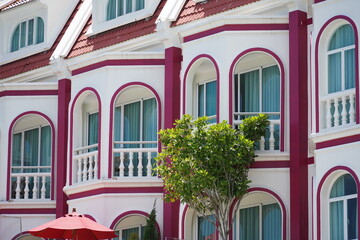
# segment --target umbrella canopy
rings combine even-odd
[[[90,240],[105,239],[117,237],[114,232],[114,230],[108,228],[88,218],[83,215],[77,213],[73,209],[73,213],[64,215],[66,217],[61,217],[42,225],[29,230],[29,233],[35,236],[46,238],[61,238],[65,239],[86,240]]]

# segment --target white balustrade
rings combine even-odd
[[[269,125],[269,129],[266,137],[262,136],[259,142],[259,149],[257,150],[264,151],[277,151],[279,150],[280,132],[279,133],[280,125],[280,119],[273,119],[269,119],[270,123]],[[235,112],[234,115],[234,125],[236,126],[241,124],[242,122],[242,118],[250,116],[255,116],[261,113],[259,112]],[[279,118],[280,114],[279,113],[267,112],[262,112],[270,116],[277,116],[277,118]]]
[[[322,128],[326,128],[327,129],[346,125],[355,123],[356,106],[355,105],[355,89],[350,89],[348,90],[329,94],[321,98],[322,108],[323,114],[325,117],[325,122]]]
[[[114,176],[122,178],[127,177],[131,178],[150,177],[156,177],[156,174],[153,170],[153,166],[152,161],[153,157],[157,155],[158,151],[157,147],[150,147],[152,148],[142,147],[151,144],[157,145],[157,141],[129,141],[125,142],[115,141],[113,153],[114,153]],[[139,147],[130,147],[134,145]]]
[[[98,178],[98,152],[97,150],[93,151],[89,151],[92,149],[97,149],[97,144],[93,144],[95,145],[92,145],[80,148],[74,150],[74,154],[75,154],[73,157],[74,165],[77,169],[76,172],[76,177],[77,183],[90,181]]]
[[[35,173],[32,172],[28,173],[12,173],[11,176],[12,179],[16,179],[16,181],[12,180],[12,200],[30,200],[39,199],[43,200],[51,198],[50,197],[51,172],[39,172]],[[39,187],[40,189],[40,197],[39,194]]]

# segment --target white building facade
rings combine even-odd
[[[0,196],[0,240],[26,240],[39,239],[29,235],[27,230],[61,216],[73,209],[116,231],[120,240],[127,240],[134,233],[142,240],[147,218],[154,205],[157,211],[157,224],[161,239],[209,240],[218,238],[214,228],[186,204],[163,202],[163,181],[154,170],[154,158],[161,149],[157,134],[160,129],[169,128],[185,113],[198,117],[206,115],[214,122],[226,120],[236,128],[245,117],[262,113],[269,114],[270,124],[267,134],[257,145],[257,156],[249,171],[250,188],[237,209],[231,209],[235,218],[229,240],[255,239],[290,240],[358,239],[359,219],[358,201],[360,164],[356,159],[360,156],[359,73],[359,46],[360,2],[355,0],[106,0],[52,1],[48,0],[14,0],[0,2]]]

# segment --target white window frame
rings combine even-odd
[[[10,41],[10,52],[15,52],[28,47],[35,45],[40,44],[40,43],[36,43],[37,39],[38,23],[38,18],[41,18],[44,24],[45,26],[45,24],[44,20],[40,17],[36,16],[37,17],[30,18],[22,21],[17,25],[16,26],[12,33],[12,35]],[[12,40],[14,36],[15,32],[15,31],[18,26],[19,28],[19,45],[17,50],[12,51]],[[32,19],[34,21],[33,28],[33,35],[32,44],[28,44],[29,37],[28,39],[29,33],[29,23]],[[21,46],[21,42],[22,38],[21,37],[21,33],[22,25],[25,21],[26,28],[25,37],[25,44],[22,48]],[[44,41],[42,42],[41,43],[45,42],[45,32],[44,34]],[[44,25],[44,29],[45,31],[45,27]]]
[[[98,118],[100,117],[99,115],[99,111],[97,110],[92,111],[86,112],[86,116],[85,129],[86,127],[85,132],[85,137],[84,141],[86,143],[82,145],[86,146],[89,146],[89,119],[90,119],[89,117],[90,115],[98,113]],[[98,125],[98,129],[99,131],[99,127]],[[98,120],[99,122],[99,119]]]
[[[195,109],[194,113],[195,112],[198,119],[199,117],[199,87],[202,85],[204,85],[204,116],[207,116],[206,114],[206,100],[207,102],[206,95],[206,87],[207,83],[213,82],[215,81],[218,89],[218,84],[217,79],[209,79],[211,80],[202,81],[198,83],[196,83],[196,95],[195,93],[196,98],[194,102],[196,103]],[[216,110],[216,114],[214,115],[208,116],[210,121],[211,120],[214,119],[216,120],[217,114],[217,106],[215,106]],[[215,97],[217,98],[217,91]],[[217,99],[216,100],[217,102]]]
[[[52,130],[49,124],[44,124],[46,125],[41,125],[33,127],[26,128],[20,131],[13,131],[12,135],[12,139],[16,133],[17,134],[21,133],[21,166],[12,166],[13,162],[13,155],[11,158],[11,169],[21,169],[21,171],[25,168],[30,168],[34,169],[37,168],[38,170],[43,169],[50,168],[50,172],[51,170],[52,165],[48,166],[40,166],[41,150],[41,128],[44,127],[49,126],[51,131],[51,136],[53,135]],[[25,132],[32,130],[35,130],[33,129],[37,129],[39,130],[38,137],[38,153],[37,166],[24,166],[24,156],[25,146],[24,148],[25,142]],[[52,147],[51,150],[52,152]]]

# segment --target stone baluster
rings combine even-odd
[[[134,156],[133,152],[130,152],[129,155],[129,177],[133,177],[134,169],[133,158],[133,154]]]
[[[275,149],[275,145],[274,130],[274,123],[271,123],[270,126],[270,130],[269,145],[269,150],[273,151]]]
[[[143,156],[142,157],[142,152],[138,152],[138,177],[142,177],[143,166],[142,162]]]
[[[151,156],[151,152],[147,152],[147,177],[151,177],[152,175],[152,166],[151,161],[152,157]]]
[[[93,154],[89,156],[89,162],[88,175],[88,179],[91,180],[93,179],[93,159],[95,155],[94,156]]]
[[[16,195],[15,194],[15,199],[20,199],[20,195],[21,189],[20,190],[21,177],[19,176],[17,176],[16,187],[15,191]]]
[[[335,127],[339,126],[339,120],[340,116],[338,106],[339,106],[338,101],[339,103],[338,98],[335,98],[334,101],[334,125]]]
[[[82,162],[81,158],[78,158],[77,160],[78,166],[77,177],[77,181],[78,183],[82,181],[82,175],[81,177],[82,171]]]
[[[29,176],[26,176],[25,179],[24,195],[24,199],[29,199]]]
[[[346,95],[342,96],[341,104],[342,104],[341,120],[341,125],[345,125],[347,122],[347,117],[346,102],[346,96],[344,96]]]
[[[332,126],[331,121],[332,117],[331,112],[331,102],[329,98],[326,102],[326,128],[331,128]]]
[[[261,151],[265,150],[265,138],[263,135],[260,140],[260,149]]]
[[[83,157],[82,162],[83,160],[83,168],[82,175],[82,179],[83,183],[85,181],[87,181],[87,173],[88,173],[87,169],[88,157]]]
[[[38,176],[34,176],[34,185],[32,190],[33,194],[33,199],[37,199],[38,197]]]
[[[349,119],[350,121],[348,122],[352,123],[355,123],[355,108],[354,99],[355,97],[352,93],[349,97],[349,102],[350,106],[349,111]]]
[[[125,170],[124,161],[124,152],[121,152],[120,155],[120,160],[119,171],[119,175],[120,177],[124,177],[124,168]]]
[[[98,154],[95,154],[94,157],[94,179],[98,179],[98,176],[97,178],[98,174]]]
[[[41,199],[45,199],[46,193],[46,186],[45,188],[46,180],[46,176],[42,176],[42,180],[41,195]]]

